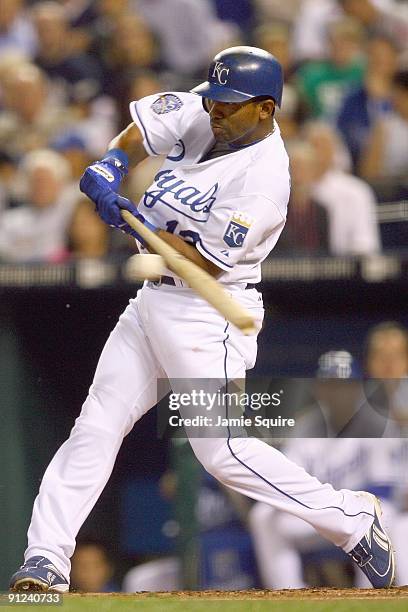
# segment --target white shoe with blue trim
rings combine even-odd
[[[370,581],[374,588],[388,588],[393,585],[395,574],[395,565],[394,554],[390,540],[381,522],[381,517],[382,513],[379,500],[372,493],[361,492],[362,495],[370,496],[374,504],[374,520],[371,526],[365,535],[355,547],[348,553],[355,562],[361,569]]]
[[[54,566],[49,559],[41,556],[37,556],[29,558],[10,579],[10,591],[32,591],[41,592],[48,591],[64,593],[69,591],[69,583]]]

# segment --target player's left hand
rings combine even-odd
[[[155,226],[146,220],[144,216],[140,213],[138,211],[134,204],[128,199],[112,192],[110,192],[101,197],[97,206],[97,211],[100,217],[108,224],[119,229],[135,238],[145,246],[145,243],[143,239],[136,230],[135,230],[124,221],[121,215],[121,210],[127,210],[136,218],[153,232],[157,230]]]

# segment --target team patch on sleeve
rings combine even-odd
[[[165,114],[170,112],[179,110],[183,106],[183,102],[174,94],[165,94],[160,96],[155,100],[151,106],[152,110],[157,114]]]
[[[231,220],[230,220],[223,237],[224,242],[231,248],[238,248],[243,246],[246,237],[249,229],[252,224],[253,220],[249,215],[237,211],[233,213]]]

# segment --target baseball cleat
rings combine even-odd
[[[375,496],[369,493],[361,493],[372,498],[374,505],[374,520],[371,526],[365,535],[355,547],[348,553],[355,562],[361,569],[370,581],[374,588],[390,588],[393,584],[395,573],[395,565],[394,554],[390,540],[381,522],[381,517],[382,513],[379,501]]]
[[[31,558],[20,567],[18,571],[14,573],[10,580],[10,591],[32,591],[41,592],[48,591],[64,593],[69,591],[69,582],[62,576],[49,559],[41,556],[36,556]]]

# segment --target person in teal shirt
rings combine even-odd
[[[300,93],[309,114],[314,118],[320,118],[335,122],[344,98],[351,90],[360,86],[364,78],[366,62],[363,51],[363,33],[360,27],[354,20],[347,18],[334,22],[329,28],[330,53],[328,58],[320,61],[310,61],[301,66],[297,73],[297,80]]]

